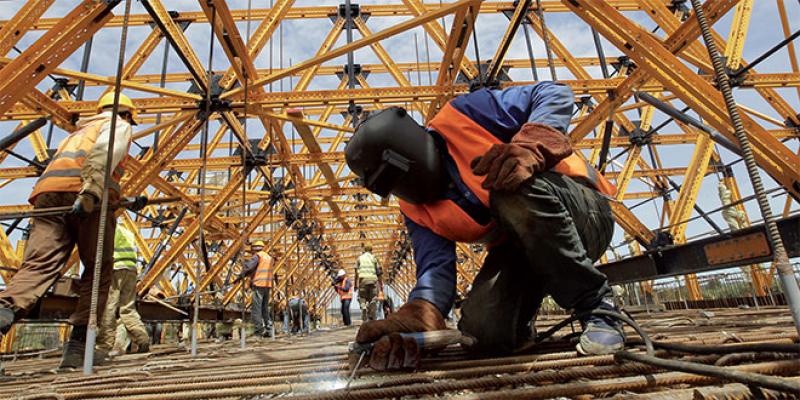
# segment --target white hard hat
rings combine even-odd
[[[340,269],[337,274],[337,277],[341,277],[346,275],[346,271],[344,269]]]

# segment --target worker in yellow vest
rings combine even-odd
[[[366,245],[363,252],[358,258],[356,262],[355,281],[355,290],[358,294],[358,298],[363,321],[371,321],[376,319],[377,306],[374,300],[377,293],[377,285],[380,279],[381,273],[381,269],[377,259],[371,252],[373,247]]]
[[[271,337],[273,325],[269,306],[271,290],[274,283],[274,252],[271,256],[265,249],[264,242],[259,240],[251,244],[251,249],[252,257],[244,262],[244,267],[236,281],[246,278],[249,278],[252,291],[251,314],[252,320],[255,326],[255,336]]]
[[[150,339],[138,313],[136,309],[136,288],[138,272],[137,263],[138,249],[135,243],[134,234],[123,225],[118,225],[116,231],[115,238],[113,280],[109,291],[106,309],[101,322],[98,337],[98,349],[113,355],[125,353],[126,344],[121,342],[115,344],[117,321],[116,315],[119,311],[119,320],[131,337],[135,345],[134,353],[145,353],[149,351]]]
[[[77,368],[83,364],[86,332],[89,318],[93,276],[100,219],[99,203],[103,194],[104,176],[107,167],[112,171],[109,199],[110,206],[118,205],[120,198],[120,181],[124,172],[124,160],[128,155],[132,134],[131,125],[135,125],[136,108],[130,98],[120,93],[111,165],[106,165],[115,93],[107,93],[97,103],[98,114],[78,121],[76,130],[63,140],[34,187],[28,201],[37,209],[72,206],[72,211],[65,214],[32,218],[30,231],[21,266],[0,296],[0,335],[8,331],[14,321],[25,315],[57,280],[69,259],[73,249],[77,244],[80,259],[85,268],[77,289],[79,297],[76,307],[70,318],[72,329],[70,338],[66,343],[60,368]],[[114,238],[116,222],[112,212],[106,222],[101,277],[98,305],[98,318],[102,317],[109,288],[112,280]],[[101,362],[106,356],[98,351],[96,363]]]

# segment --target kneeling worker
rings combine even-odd
[[[345,151],[347,163],[371,191],[382,196],[397,195],[412,243],[416,266],[416,283],[407,303],[385,320],[363,323],[355,340],[360,343],[372,343],[387,334],[445,329],[444,316],[450,312],[456,292],[456,242],[486,242],[492,245],[463,307],[459,330],[478,339],[473,351],[487,353],[509,353],[531,338],[529,325],[545,295],[550,294],[561,307],[583,313],[599,309],[616,311],[606,277],[592,266],[607,248],[613,233],[613,219],[607,198],[617,190],[574,152],[566,135],[574,104],[574,94],[568,86],[546,81],[535,85],[514,87],[503,90],[481,89],[449,101],[425,129],[414,121],[403,108],[393,107],[373,114],[357,128]],[[620,323],[613,319],[589,315],[582,320],[584,328],[577,350],[585,354],[607,354],[622,348],[624,339]],[[386,360],[390,366],[403,364],[402,341],[393,341],[389,356],[373,351],[372,360]]]
[[[58,279],[76,244],[81,261],[85,268],[77,289],[79,297],[76,307],[70,318],[72,329],[70,337],[65,346],[60,368],[77,368],[83,364],[85,341],[90,309],[93,276],[100,219],[100,201],[103,194],[104,174],[108,166],[112,172],[112,180],[109,189],[109,204],[112,208],[120,202],[120,180],[124,172],[124,159],[129,153],[136,108],[127,96],[120,94],[111,166],[106,165],[111,124],[114,93],[108,93],[98,101],[98,115],[78,121],[78,128],[62,141],[47,167],[37,181],[28,201],[37,209],[73,205],[72,211],[61,215],[32,218],[28,241],[21,266],[0,295],[0,334],[6,333],[14,321],[23,317]],[[112,210],[106,221],[101,277],[98,300],[98,320],[102,319],[108,293],[113,277],[113,255],[116,220]],[[98,352],[96,356],[100,362],[105,355]]]

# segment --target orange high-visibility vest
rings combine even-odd
[[[352,299],[352,286],[347,290],[344,289],[349,281],[348,277],[344,277],[338,286],[337,284],[335,287],[337,293],[340,297],[341,300],[345,300]]]
[[[464,183],[475,195],[485,207],[489,207],[489,191],[481,187],[483,178],[474,174],[470,165],[472,160],[485,154],[493,145],[502,143],[499,139],[477,123],[460,112],[448,102],[428,125],[443,137],[446,143],[448,152],[453,159]],[[440,200],[432,203],[417,205],[399,200],[401,211],[414,222],[430,229],[435,233],[451,240],[462,242],[475,242],[486,238],[495,228],[494,221],[482,226],[474,220],[452,200]],[[552,170],[566,176],[583,178],[592,184],[593,188],[612,197],[616,192],[616,188],[601,175],[589,164],[574,153],[558,163]]]
[[[259,258],[258,266],[253,277],[252,285],[258,287],[273,287],[273,259],[265,251],[259,251],[257,254]]]
[[[39,177],[29,198],[29,202],[33,204],[37,196],[42,193],[55,192],[61,192],[78,193],[82,186],[81,171],[85,161],[92,149],[101,131],[104,124],[111,122],[107,119],[101,119],[90,123],[78,130],[72,133],[60,143],[56,152],[43,174]],[[120,193],[120,181],[124,173],[124,159],[112,172],[110,191],[117,195]]]

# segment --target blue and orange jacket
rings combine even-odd
[[[455,291],[455,242],[487,241],[494,237],[495,225],[489,213],[489,192],[481,187],[482,179],[471,172],[470,161],[484,154],[494,144],[509,142],[526,122],[542,123],[562,132],[567,130],[574,106],[574,94],[568,86],[551,82],[542,82],[534,85],[512,87],[501,90],[482,89],[456,98],[446,104],[429,124],[428,130],[439,141],[440,149],[446,149],[445,160],[452,183],[445,199],[429,204],[415,205],[400,200],[400,207],[405,217],[414,250],[417,269],[417,284],[410,297],[423,299],[432,302],[445,314],[449,311]],[[616,188],[578,155],[573,154],[554,166],[553,171],[572,177],[579,177],[592,184],[596,190],[612,196]]]

